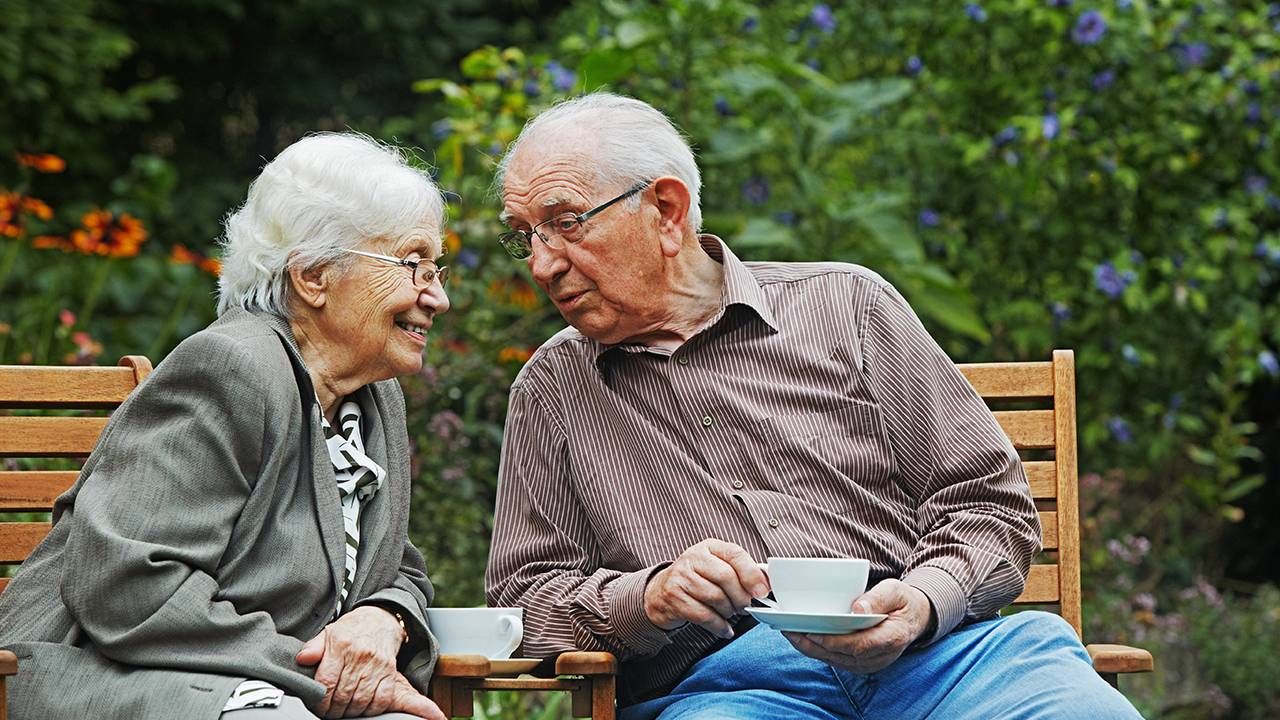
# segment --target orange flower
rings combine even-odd
[[[215,277],[219,277],[221,270],[221,261],[215,258],[208,257],[198,252],[189,249],[179,243],[173,247],[170,258],[172,262],[179,264],[188,264],[195,265],[201,270]]]
[[[522,278],[514,278],[507,280],[496,280],[490,283],[487,289],[489,296],[500,301],[509,303],[527,311],[537,307],[540,300],[535,288]]]
[[[219,277],[221,273],[222,265],[221,261],[216,258],[205,258],[198,263],[200,269],[215,277]]]
[[[62,173],[66,168],[66,163],[64,159],[54,154],[42,153],[18,153],[17,157],[19,165],[30,167],[40,173]]]
[[[446,253],[450,255],[456,255],[461,246],[461,240],[459,235],[454,231],[450,229],[446,231],[443,245]]]
[[[503,348],[499,351],[498,358],[498,362],[517,362],[522,364],[528,361],[532,354],[532,351],[526,348],[509,346]]]
[[[60,249],[64,251],[70,251],[75,248],[68,239],[63,237],[50,235],[40,235],[32,239],[32,246],[38,249]]]
[[[77,319],[75,314],[68,309],[64,308],[59,313],[59,321],[62,326],[69,327],[75,325]]]
[[[49,205],[37,198],[21,195],[17,193],[4,191],[0,193],[0,235],[16,238],[22,235],[25,230],[24,216],[33,216],[42,221],[47,221],[53,218],[53,212]]]
[[[24,197],[22,200],[22,208],[24,212],[35,216],[43,221],[47,221],[53,218],[53,212],[50,206],[40,199],[32,197]]]
[[[77,250],[85,254],[93,254],[110,257],[133,257],[138,254],[142,243],[146,241],[148,234],[140,220],[124,212],[116,219],[110,211],[98,209],[86,213],[82,218],[83,229],[77,229],[71,233],[71,245]]]

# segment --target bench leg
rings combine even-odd
[[[592,688],[592,712],[591,717],[595,720],[615,720],[615,687],[616,679],[613,674],[593,677]]]

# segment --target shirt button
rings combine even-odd
[[[732,486],[737,489],[740,489],[744,487],[744,483],[740,480],[733,480]]]
[[[677,360],[678,364],[684,366],[688,365],[689,361],[687,357],[682,356]]]
[[[702,424],[707,427],[709,427],[713,424],[713,420],[711,416],[704,416],[702,419]]]
[[[768,521],[768,525],[772,528],[776,528],[779,526],[779,522],[777,518],[772,518]]]

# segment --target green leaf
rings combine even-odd
[[[602,49],[591,52],[584,57],[578,67],[577,89],[581,91],[591,91],[603,85],[611,84],[626,75],[634,66],[634,59],[631,53],[610,49]]]
[[[709,141],[709,152],[704,155],[703,160],[710,163],[738,162],[753,155],[771,150],[772,134],[766,131],[753,131],[730,127],[722,127],[712,134]]]
[[[751,218],[747,222],[742,232],[733,239],[732,246],[736,249],[757,249],[782,247],[794,245],[796,241],[795,233],[788,227],[767,218]]]
[[[626,49],[630,49],[646,43],[657,35],[658,30],[647,23],[637,20],[630,19],[622,22],[616,27],[615,34],[619,47]]]

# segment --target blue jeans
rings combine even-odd
[[[697,662],[668,695],[621,709],[620,720],[705,720],[765,718],[810,718],[826,720],[892,720],[917,718],[994,720],[1004,718],[1083,718],[1103,720],[1141,718],[1131,704],[1093,671],[1089,657],[1070,626],[1057,615],[1028,611],[959,628],[926,648],[905,654],[884,670],[864,675],[844,671],[798,653],[778,631],[760,624],[719,651]]]

